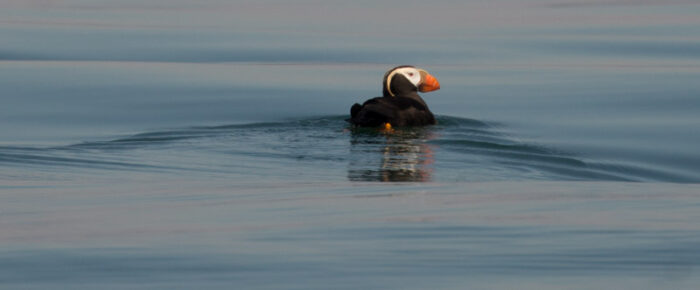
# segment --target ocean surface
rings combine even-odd
[[[700,283],[700,2],[684,0],[317,1],[204,1],[8,0],[0,1],[0,289],[699,289]],[[381,94],[381,77],[390,67],[413,64],[438,77],[443,89],[422,95],[438,118],[438,125],[421,128],[397,128],[392,132],[352,128],[347,122],[350,105]]]

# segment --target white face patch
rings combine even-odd
[[[402,68],[397,70],[397,72],[402,74],[417,87],[420,83],[421,79],[421,76],[419,72],[416,68],[406,67],[408,68]]]
[[[395,70],[390,73],[387,78],[387,90],[389,91],[390,95],[394,96],[394,94],[391,90],[391,79],[397,74],[401,74],[413,84],[418,88],[420,84],[421,80],[421,76],[419,70],[413,67],[404,67]]]

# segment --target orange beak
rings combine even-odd
[[[440,85],[437,79],[428,73],[427,71],[421,70],[420,73],[423,81],[421,85],[420,84],[418,88],[420,92],[429,92],[434,91],[440,89]]]

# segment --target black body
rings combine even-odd
[[[418,89],[408,80],[402,75],[396,73],[391,81],[391,91],[395,93],[395,96],[391,96],[386,86],[387,80],[384,80],[383,92],[384,96],[370,99],[366,101],[361,105],[357,103],[352,106],[351,111],[351,118],[346,120],[356,126],[367,127],[374,127],[381,126],[386,123],[390,123],[393,126],[423,126],[437,124],[434,116],[423,99],[418,94]]]

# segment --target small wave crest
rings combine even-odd
[[[84,142],[66,146],[45,148],[17,147],[0,147],[0,166],[15,166],[53,168],[79,168],[108,170],[216,172],[220,174],[246,174],[254,176],[287,176],[306,175],[310,179],[335,178],[345,175],[350,181],[451,181],[526,180],[530,179],[562,180],[650,181],[689,182],[679,176],[656,169],[599,160],[589,156],[582,156],[544,145],[528,144],[502,131],[500,125],[478,120],[446,116],[438,116],[438,125],[420,128],[396,128],[391,132],[368,129],[353,128],[343,120],[347,116],[324,116],[283,121],[194,127],[142,133],[105,141]]]

